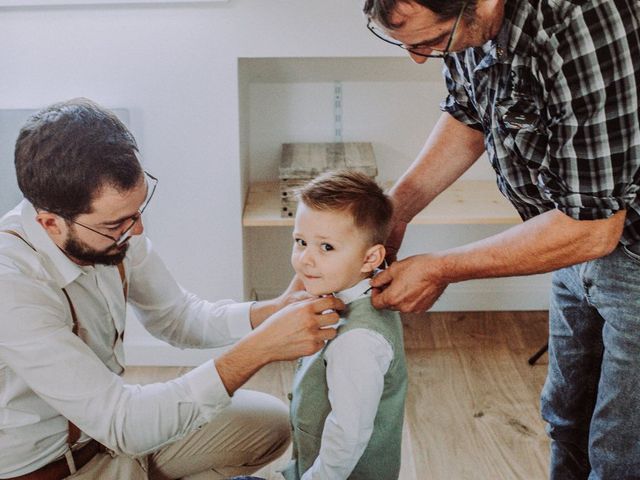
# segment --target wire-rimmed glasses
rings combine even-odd
[[[415,45],[406,45],[390,37],[379,27],[374,24],[371,19],[368,20],[367,25],[367,29],[378,38],[388,43],[401,48],[411,53],[422,57],[431,58],[443,58],[448,54],[458,27],[461,20],[467,4],[465,1],[457,17],[450,34],[445,49],[442,51],[438,51],[425,46]],[[421,53],[421,49],[429,50],[429,53]],[[436,51],[439,53],[431,53]]]
[[[125,222],[130,222],[128,225],[117,238],[101,232],[95,228],[76,221],[71,219],[65,218],[67,220],[102,236],[108,238],[114,242],[115,246],[120,246],[126,242],[131,236],[131,231],[136,224],[140,219],[144,211],[148,205],[155,192],[158,183],[158,179],[146,171],[143,171],[147,178],[147,195],[145,200],[136,214],[124,221]]]

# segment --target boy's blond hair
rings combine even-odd
[[[341,170],[329,172],[315,178],[297,191],[297,196],[300,201],[310,208],[322,211],[344,211],[349,213],[352,217],[356,226],[367,233],[373,245],[378,244],[384,244],[390,232],[393,207],[391,200],[374,180],[362,173],[352,170]]]

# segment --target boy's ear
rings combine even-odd
[[[381,244],[376,244],[368,249],[365,254],[363,265],[361,269],[361,273],[371,273],[384,261],[386,252],[385,247]]]

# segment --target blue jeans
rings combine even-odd
[[[619,245],[614,252],[603,258],[562,269],[554,273],[550,309],[549,362],[548,373],[541,397],[541,409],[551,441],[551,480],[619,480],[640,479],[640,255]]]

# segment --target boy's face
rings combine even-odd
[[[313,295],[321,295],[341,291],[354,285],[368,275],[374,267],[365,263],[368,251],[371,246],[366,234],[356,227],[349,212],[314,210],[300,202],[297,208],[293,235],[294,241],[291,259],[292,265],[296,273],[303,282],[306,290]]]

